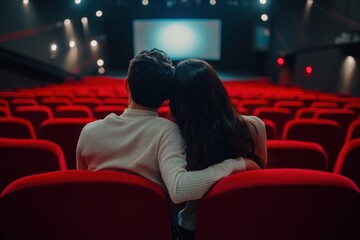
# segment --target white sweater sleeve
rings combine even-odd
[[[163,137],[159,147],[159,164],[162,177],[167,188],[171,199],[175,203],[180,203],[186,201],[200,199],[212,186],[215,183],[219,180],[233,173],[233,172],[242,171],[246,169],[245,163],[243,159],[239,160],[229,159],[200,171],[186,171],[186,162],[182,138],[178,129],[174,129]]]

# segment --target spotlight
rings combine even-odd
[[[96,15],[97,17],[101,17],[103,14],[104,13],[100,10],[98,10],[97,12],[96,10]]]
[[[65,25],[69,25],[71,23],[70,19],[65,19],[64,22]]]
[[[148,0],[142,0],[142,5],[146,6],[150,3],[149,2]]]
[[[211,0],[208,2],[212,5],[216,5],[216,0]]]
[[[82,17],[81,20],[82,23],[85,24],[89,21],[88,20],[87,17]]]
[[[23,0],[23,4],[26,5],[29,3],[29,0]]]
[[[69,43],[69,47],[72,48],[74,48],[76,45],[75,41],[71,40]]]
[[[98,59],[97,61],[97,65],[100,67],[104,65],[104,61],[102,59]]]
[[[265,22],[268,20],[268,15],[266,14],[262,14],[261,16],[261,20]]]
[[[268,2],[265,0],[260,0],[259,2],[264,5]]]
[[[91,44],[92,47],[96,47],[98,44],[99,43],[95,40],[92,40],[90,44]]]
[[[306,73],[310,75],[313,71],[312,67],[310,66],[306,66],[305,71]]]
[[[54,42],[52,45],[51,43],[50,49],[53,53],[54,52],[57,50],[57,46]]]
[[[81,0],[75,0],[76,5],[77,4],[80,4],[81,2]]]

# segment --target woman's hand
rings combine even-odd
[[[259,170],[261,169],[259,165],[252,160],[250,159],[240,157],[235,159],[243,159],[245,163],[246,169],[247,170]]]

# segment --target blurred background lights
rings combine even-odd
[[[146,6],[147,5],[149,4],[149,1],[147,0],[142,0],[142,5]]]
[[[98,70],[99,75],[100,74],[104,74],[105,72],[105,68],[103,67],[99,67]]]
[[[90,44],[91,44],[92,47],[96,47],[98,44],[99,43],[95,40],[92,40]]]
[[[64,22],[65,25],[69,25],[71,23],[70,19],[65,19]]]
[[[76,5],[77,4],[80,4],[81,2],[81,0],[75,0]]]
[[[260,3],[264,5],[265,4],[268,2],[265,0],[260,0]]]
[[[52,43],[50,47],[50,50],[53,52],[55,52],[57,49],[58,48],[56,44],[54,43]]]
[[[102,59],[98,59],[97,61],[97,65],[100,67],[104,65],[104,61]]]
[[[268,15],[266,14],[262,14],[261,16],[261,20],[264,21],[264,22],[268,20]]]
[[[25,4],[25,5],[29,3],[29,0],[23,0],[23,4]]]
[[[82,23],[85,24],[89,21],[88,20],[87,17],[82,17],[81,20]]]
[[[69,47],[72,48],[74,48],[76,45],[75,41],[71,40],[69,43]]]
[[[97,17],[101,17],[103,14],[104,13],[100,10],[98,10],[97,12],[96,10],[96,15]]]
[[[285,62],[284,58],[279,57],[277,60],[277,64],[280,66],[283,66]]]
[[[311,74],[313,71],[312,67],[310,66],[306,66],[305,71],[307,74]]]
[[[216,0],[210,0],[210,4],[212,5],[216,5]]]

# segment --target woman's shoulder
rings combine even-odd
[[[258,117],[257,116],[249,115],[242,115],[242,117],[247,123],[251,123],[253,125],[257,128],[264,128],[265,126],[264,122]]]

